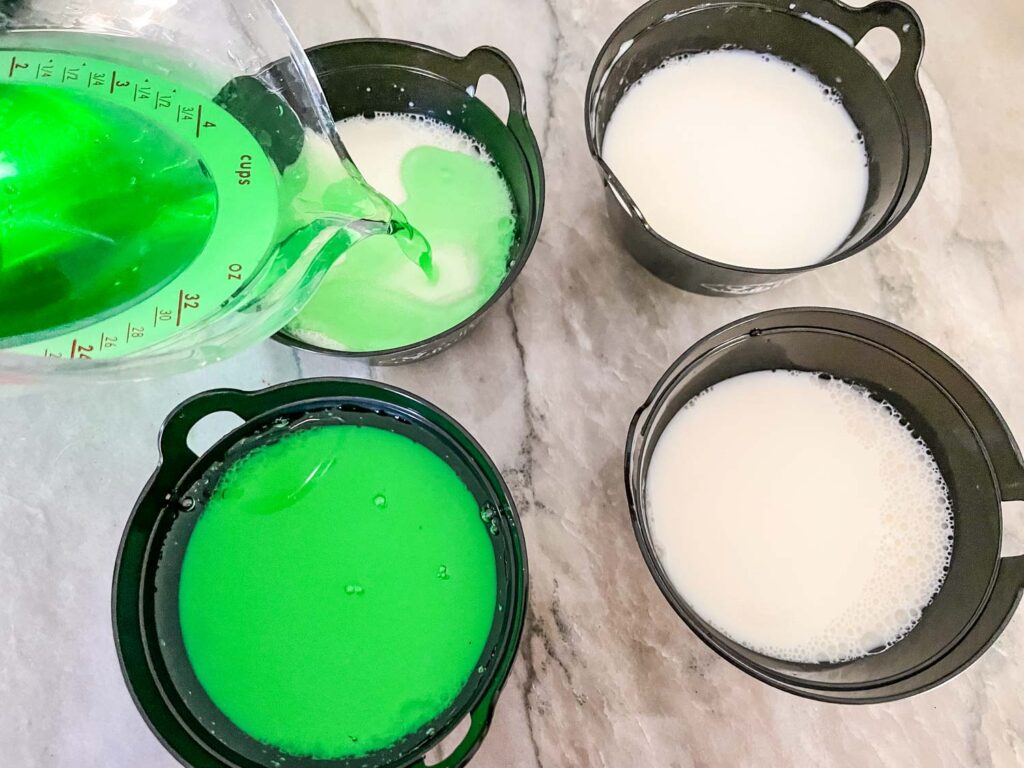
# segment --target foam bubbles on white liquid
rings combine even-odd
[[[445,123],[421,114],[377,112],[373,117],[355,116],[339,121],[337,125],[340,136],[362,173],[376,189],[400,207],[408,196],[401,178],[401,159],[412,150],[422,146],[430,146],[449,151],[480,157],[493,164],[493,160],[483,145],[467,134]]]
[[[653,542],[667,576],[692,609],[720,631],[746,647],[776,658],[810,663],[847,661],[893,645],[910,631],[941,586],[951,559],[953,522],[947,486],[927,445],[912,432],[892,405],[874,400],[866,390],[832,378],[796,371],[765,371],[741,375],[717,384],[685,404],[660,436],[648,470],[646,498]]]

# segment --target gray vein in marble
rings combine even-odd
[[[565,42],[557,10],[555,6],[555,0],[543,0],[548,11],[552,25],[553,46],[548,65],[543,72],[544,79],[548,86],[545,126],[539,142],[542,152],[546,153],[550,143],[550,135],[555,115],[555,103],[554,94],[561,56],[561,52]]]
[[[534,719],[538,713],[538,708],[535,702],[539,677],[533,642],[533,635],[537,631],[532,601],[528,606],[523,638],[520,647],[520,657],[525,668],[525,678],[519,686],[522,692],[526,711],[527,731],[535,762],[539,768],[543,768],[541,749],[535,730]]]
[[[526,351],[520,339],[516,313],[516,288],[514,284],[509,290],[506,302],[508,316],[511,326],[511,338],[519,364],[519,373],[522,378],[523,393],[522,398],[522,412],[526,425],[526,432],[522,439],[520,450],[520,458],[513,470],[515,474],[517,486],[521,493],[528,497],[528,503],[524,508],[520,508],[520,514],[525,516],[538,507],[532,493],[533,458],[534,444],[538,436],[535,426],[536,413],[530,395],[530,381],[528,371]]]
[[[1024,614],[1015,618],[986,656],[955,681],[908,701],[857,709],[815,704],[768,689],[721,660],[681,624],[652,581],[633,539],[621,481],[622,445],[632,412],[670,362],[702,335],[745,314],[775,307],[811,304],[854,308],[900,324],[943,347],[985,387],[1019,437],[1024,438],[1024,402],[1020,385],[1024,351],[1024,145],[1012,129],[1024,105],[1019,85],[1024,73],[1024,4],[1004,0],[964,7],[952,0],[918,0],[929,39],[922,79],[934,122],[933,162],[925,188],[910,214],[887,238],[866,253],[802,278],[772,293],[731,301],[686,295],[648,276],[616,243],[605,213],[601,185],[584,140],[582,107],[589,68],[600,44],[639,0],[450,0],[427,7],[419,0],[281,0],[282,9],[306,45],[371,33],[419,41],[461,54],[486,43],[507,51],[521,70],[547,165],[548,205],[538,246],[510,294],[465,341],[438,357],[402,369],[380,369],[269,343],[230,361],[177,379],[107,388],[90,396],[63,390],[0,395],[0,710],[0,765],[27,768],[171,768],[175,765],[138,717],[120,679],[107,614],[112,563],[126,515],[156,462],[156,431],[171,407],[195,392],[222,386],[252,389],[301,376],[365,375],[415,391],[451,413],[474,433],[502,470],[520,507],[531,567],[530,610],[521,652],[472,768],[663,768],[861,765],[1008,768],[1024,764]],[[1019,554],[1024,546],[1024,503],[1006,504],[1004,553]],[[964,68],[962,51],[985,51]]]
[[[379,36],[377,29],[377,25],[364,8],[364,4],[358,0],[346,0],[347,5],[351,8],[353,12],[365,25],[371,36]]]

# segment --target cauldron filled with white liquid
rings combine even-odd
[[[712,295],[737,295],[768,290],[807,270],[836,263],[868,247],[892,229],[910,209],[924,181],[929,162],[932,128],[917,76],[924,45],[921,23],[914,10],[899,2],[877,2],[857,10],[832,0],[769,0],[707,3],[694,0],[653,0],[629,16],[609,38],[595,62],[587,92],[586,125],[590,149],[606,184],[608,210],[615,230],[636,261],[658,277],[685,290]],[[711,233],[734,238],[744,232],[749,248],[738,248],[743,257],[782,232],[803,233],[823,226],[821,219],[834,209],[823,203],[821,169],[835,159],[835,146],[827,143],[816,155],[801,132],[825,130],[817,113],[797,118],[789,100],[765,92],[778,83],[785,93],[790,77],[816,84],[808,99],[831,100],[859,144],[859,174],[845,221],[809,260],[731,258],[737,249],[717,250],[694,231],[714,224]],[[713,87],[691,89],[678,82],[674,92],[647,109],[650,120],[634,117],[624,140],[614,137],[620,107],[636,108],[639,92],[666,83],[667,68],[704,67],[710,62],[744,57],[761,62],[766,77],[771,66],[784,73],[763,88],[751,85],[750,71],[738,74],[732,87],[724,80]],[[660,199],[683,207],[659,216],[651,194],[617,164],[613,144],[625,144],[656,177],[672,165],[677,151],[688,152],[676,175],[688,190],[675,201],[672,187]],[[874,28],[885,28],[896,34],[901,48],[897,64],[885,77],[855,46]],[[795,128],[772,140],[764,125],[779,118]],[[732,120],[734,103],[761,102],[764,109],[738,110],[743,120]],[[792,192],[803,190],[802,199],[824,209],[808,210]],[[798,168],[808,170],[803,187],[793,175]],[[678,224],[687,215],[692,216],[694,233]],[[703,132],[694,126],[718,119]],[[706,163],[706,178],[694,170]],[[786,149],[801,155],[790,162]],[[722,110],[720,99],[734,101]]]
[[[945,354],[921,339],[886,322],[860,314],[831,309],[801,308],[765,312],[734,322],[698,342],[671,366],[634,418],[627,441],[625,470],[627,493],[637,539],[652,576],[675,611],[700,638],[723,657],[756,678],[787,691],[817,700],[846,703],[869,703],[908,697],[944,682],[970,665],[995,641],[1015,609],[1024,588],[1024,556],[1000,558],[1003,501],[1024,499],[1024,466],[1019,449],[998,411],[977,384]],[[699,613],[669,576],[668,557],[652,533],[652,506],[648,488],[652,459],[671,422],[694,398],[721,383],[753,372],[794,371],[822,374],[857,387],[901,415],[917,439],[926,445],[946,484],[953,531],[949,561],[940,586],[909,631],[897,641],[856,658],[820,663],[786,660],[755,651],[724,633]],[[739,483],[745,468],[736,463],[734,482]],[[769,535],[763,540],[766,547],[776,546]],[[727,545],[720,541],[706,543],[713,548]]]

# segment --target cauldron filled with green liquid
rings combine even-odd
[[[526,561],[517,516],[503,480],[477,444],[448,415],[404,392],[357,380],[314,380],[252,393],[219,390],[186,401],[167,421],[161,441],[163,460],[128,524],[115,575],[114,620],[122,666],[138,706],[157,735],[184,764],[198,768],[236,766],[384,768],[415,765],[468,715],[470,731],[442,766],[464,765],[479,745],[518,646],[526,599]],[[207,414],[227,410],[247,420],[198,459],[185,445],[189,430]]]

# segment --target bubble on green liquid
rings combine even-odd
[[[481,509],[480,514],[481,519],[487,527],[490,534],[495,536],[499,531],[498,516],[498,512],[494,507],[489,504],[485,504]]]

